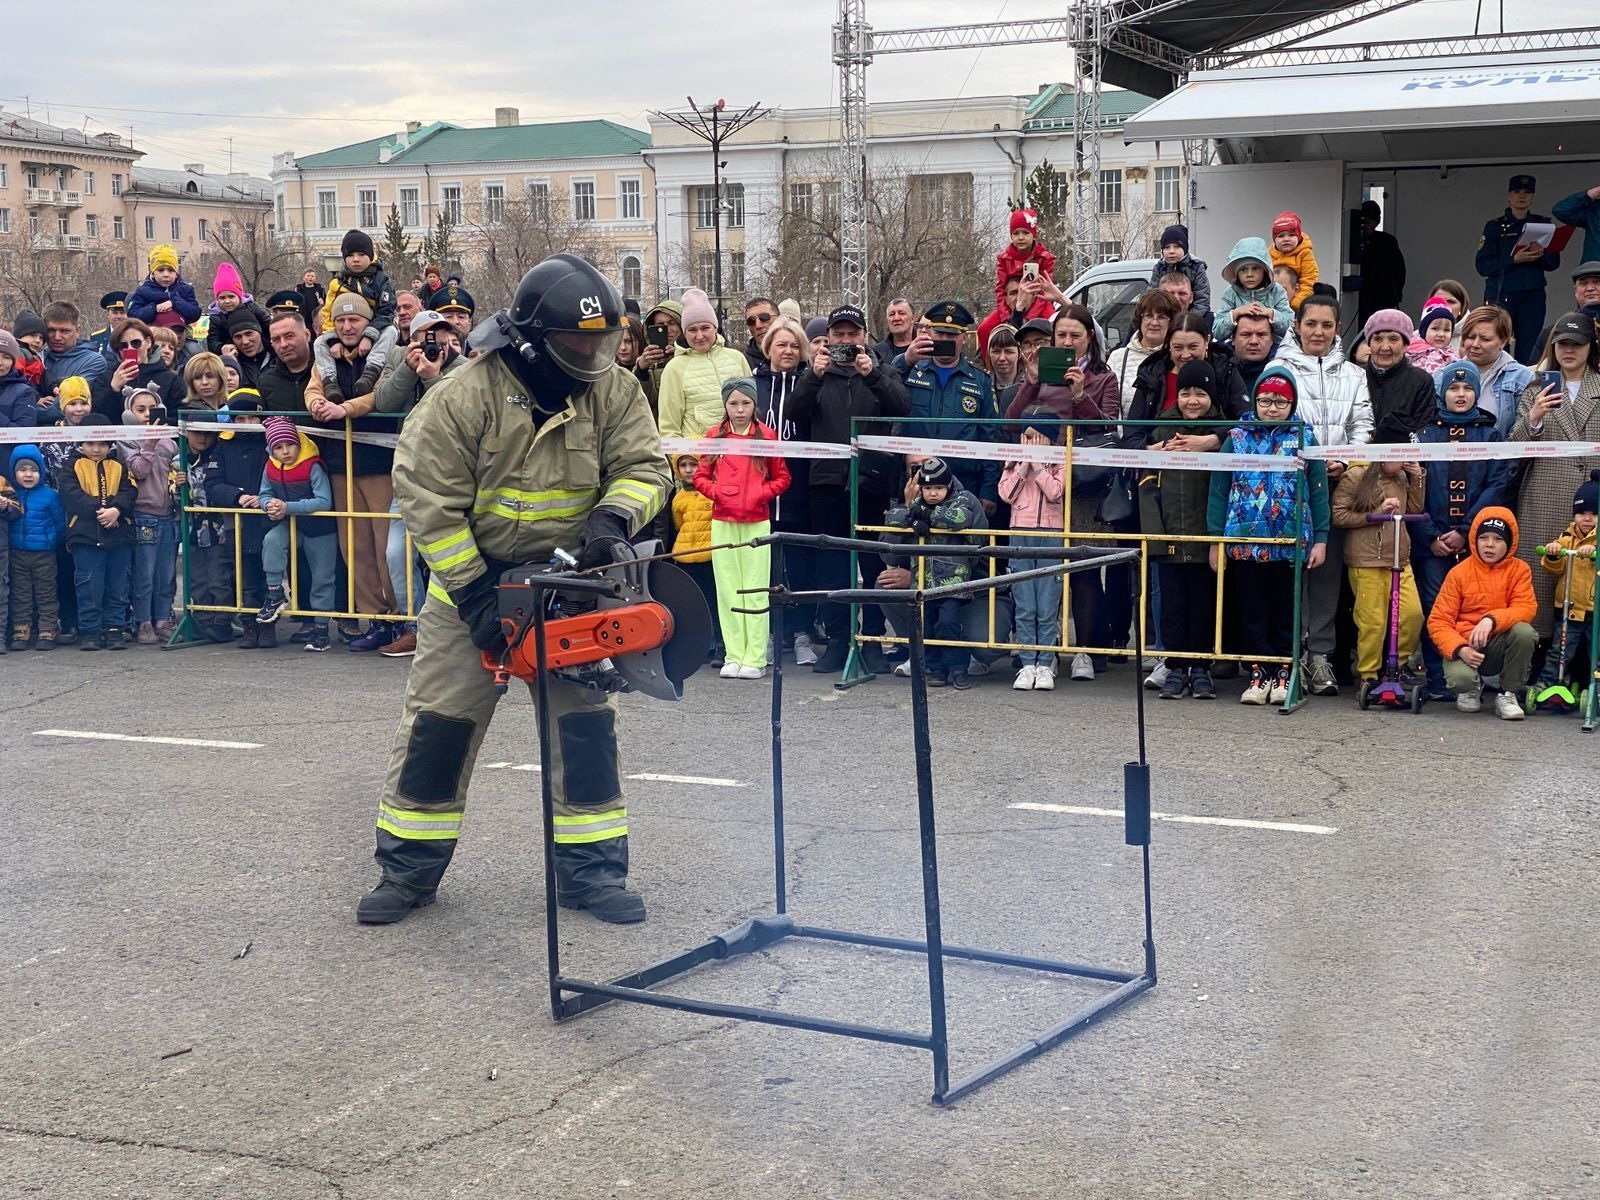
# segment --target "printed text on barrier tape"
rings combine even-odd
[[[1072,456],[1074,464],[1087,466],[1148,467],[1169,470],[1205,470],[1287,472],[1298,471],[1304,466],[1299,459],[1285,456],[1138,450],[1110,447],[1074,447]],[[859,436],[855,442],[860,449],[912,455],[937,455],[954,458],[1030,462],[1044,464],[1060,464],[1066,461],[1066,447],[881,436]]]
[[[34,444],[95,441],[115,443],[176,438],[178,431],[170,426],[41,426],[0,429],[0,444]]]
[[[1440,443],[1355,444],[1308,447],[1301,453],[1304,458],[1350,462],[1391,462],[1480,461],[1516,459],[1564,458],[1600,456],[1600,442],[1540,442]]]
[[[724,455],[735,454],[756,457],[787,457],[813,459],[836,458],[848,459],[854,456],[850,445],[798,441],[771,441],[746,438],[732,439],[702,438],[662,438],[661,443],[665,455]]]

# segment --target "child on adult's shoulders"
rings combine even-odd
[[[1160,286],[1163,277],[1172,272],[1179,272],[1190,278],[1193,294],[1190,310],[1208,315],[1212,312],[1211,291],[1205,262],[1190,255],[1188,230],[1183,224],[1173,224],[1161,233],[1159,259],[1152,271],[1148,285],[1153,288]]]

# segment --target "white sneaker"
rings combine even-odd
[[[1168,668],[1164,662],[1158,660],[1156,664],[1145,679],[1143,683],[1144,688],[1150,690],[1159,690],[1164,684],[1168,676]]]
[[[730,659],[724,663],[719,673],[721,678],[728,679],[734,679],[739,677],[741,668],[738,663]]]
[[[1481,709],[1481,687],[1470,690],[1465,690],[1457,693],[1455,704],[1458,711],[1465,713],[1478,713]]]
[[[749,666],[744,666],[736,668],[736,678],[743,680],[759,680],[765,677],[766,671],[765,667]]]
[[[1502,691],[1496,695],[1495,706],[1495,714],[1499,719],[1519,721],[1524,719],[1525,713],[1517,695],[1509,691]]]
[[[1035,681],[1038,667],[1030,664],[1020,668],[1015,677],[1012,689],[1020,691],[1033,690],[1036,685]]]
[[[896,676],[904,678],[909,678],[913,672],[909,659],[897,664],[893,669],[892,673]]]
[[[1070,678],[1075,681],[1094,681],[1095,673],[1092,661],[1088,654],[1080,653],[1073,656],[1070,671]]]
[[[967,671],[968,676],[988,676],[991,672],[991,666],[987,663],[974,656],[970,656]]]
[[[1241,696],[1241,704],[1259,706],[1266,705],[1269,701],[1270,691],[1266,675],[1259,667],[1254,667],[1248,685]]]
[[[1279,672],[1270,681],[1268,704],[1281,705],[1287,702],[1289,677],[1288,668],[1280,668]]]
[[[800,633],[794,636],[794,657],[797,665],[813,665],[819,659],[808,634]]]
[[[1043,665],[1035,666],[1035,673],[1033,686],[1035,690],[1053,690],[1055,685],[1055,676],[1054,671]]]

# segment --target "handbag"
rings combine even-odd
[[[1123,469],[1112,466],[1088,465],[1073,462],[1071,477],[1071,488],[1073,496],[1099,496],[1110,486],[1112,479]],[[1116,448],[1122,443],[1114,429],[1103,432],[1085,434],[1075,439],[1074,447],[1089,448]]]
[[[1138,474],[1135,468],[1108,468],[1112,475],[1099,502],[1096,513],[1097,519],[1118,532],[1138,532],[1141,524],[1138,490]]]

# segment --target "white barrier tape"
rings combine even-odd
[[[184,421],[181,428],[212,432],[227,432],[264,433],[264,425],[244,422],[226,423],[199,421]],[[399,434],[353,431],[347,436],[354,442],[392,448],[398,445]],[[311,437],[342,440],[346,437],[345,431],[312,426],[296,426]]]
[[[1302,469],[1303,464],[1298,458],[1276,455],[1252,455],[1077,446],[1073,450],[1073,463],[1086,466],[1138,467],[1178,470],[1292,472]],[[859,436],[855,443],[861,449],[922,456],[935,455],[952,458],[1031,462],[1045,464],[1066,463],[1066,447],[881,436]]]
[[[664,438],[660,440],[664,453],[671,455],[691,454],[696,455],[718,455],[737,454],[755,457],[787,457],[813,459],[848,459],[854,456],[850,445],[801,441],[770,441],[762,439]]]
[[[51,426],[0,428],[0,444],[35,444],[97,441],[114,443],[151,440],[174,439],[179,431],[170,426]]]
[[[1406,462],[1477,461],[1600,456],[1600,442],[1577,442],[1539,441],[1532,442],[1356,444],[1308,447],[1302,451],[1303,458],[1349,462]]]

